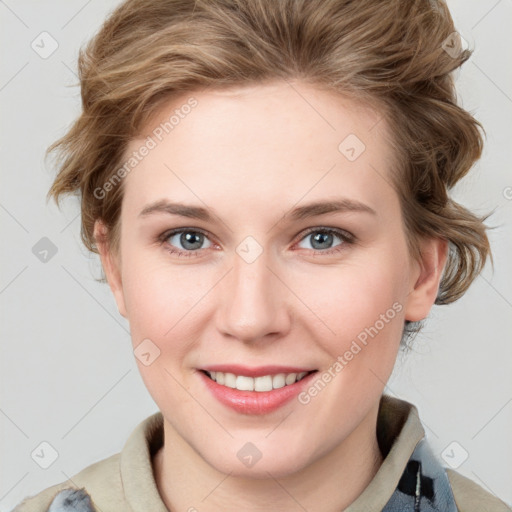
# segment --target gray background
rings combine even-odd
[[[62,212],[44,199],[55,172],[43,160],[45,148],[65,132],[80,109],[76,72],[77,49],[93,35],[117,1],[82,0],[20,1],[0,1],[0,45],[1,163],[0,220],[2,232],[0,295],[2,333],[0,431],[0,511],[7,511],[25,497],[68,478],[90,464],[120,451],[135,425],[157,409],[140,378],[132,353],[127,322],[119,315],[109,288],[94,281],[100,275],[99,261],[80,245],[78,204],[72,198],[64,202]],[[480,214],[495,209],[489,223],[497,227],[490,233],[495,259],[495,271],[488,265],[464,298],[451,306],[435,307],[421,336],[416,341],[414,354],[399,360],[386,391],[417,404],[429,440],[440,458],[450,456],[458,471],[512,504],[512,342],[512,298],[510,254],[512,250],[512,172],[512,95],[511,40],[512,0],[449,0],[458,31],[476,52],[456,76],[462,106],[474,113],[488,131],[484,157],[455,191],[455,198]],[[42,48],[40,33],[47,31],[59,44],[54,54],[44,59],[30,46],[34,40]],[[50,239],[58,252],[43,262],[32,251],[44,236]],[[46,470],[39,466],[51,463],[51,448],[41,442],[49,443],[59,455]],[[47,38],[44,49],[52,49]]]

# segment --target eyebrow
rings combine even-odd
[[[368,213],[373,215],[377,215],[376,211],[369,206],[358,201],[346,198],[343,198],[338,200],[322,201],[313,202],[296,208],[283,216],[288,216],[293,220],[302,220],[308,218],[330,213],[347,212],[355,212]],[[147,217],[154,214],[167,214],[202,220],[208,222],[213,221],[213,216],[207,208],[170,202],[164,199],[145,206],[139,214],[139,217]]]

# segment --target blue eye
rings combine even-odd
[[[205,247],[201,247],[205,240],[209,241],[205,233],[194,229],[180,229],[164,233],[161,238],[161,242],[166,244],[166,249],[170,252],[179,256],[183,256],[187,257],[192,256],[197,256],[200,250],[212,246]],[[177,244],[180,244],[183,249],[175,249]]]
[[[163,233],[158,239],[167,251],[180,257],[195,257],[202,255],[202,250],[210,248],[212,244],[205,232],[197,229],[188,229],[180,228]],[[325,255],[341,251],[345,245],[354,243],[355,237],[351,234],[343,230],[331,228],[310,228],[304,236],[299,241],[310,240],[310,247],[305,248],[311,250],[317,255]],[[340,240],[340,243],[332,245],[336,238]],[[205,242],[209,243],[205,248],[204,244]]]
[[[309,230],[301,240],[310,240],[311,249],[317,252],[328,254],[339,251],[346,244],[354,243],[354,236],[342,230],[330,228],[314,228]],[[332,246],[334,238],[337,238],[342,241],[336,245]]]

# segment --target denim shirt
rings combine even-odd
[[[451,486],[445,470],[434,456],[425,438],[419,441],[408,462],[397,487],[382,512],[457,512],[457,510]]]

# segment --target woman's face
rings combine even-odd
[[[374,436],[375,425],[370,421],[395,361],[405,319],[417,320],[425,316],[435,296],[420,290],[421,265],[413,261],[408,252],[398,197],[391,185],[391,151],[386,138],[386,125],[377,113],[358,107],[354,102],[301,83],[275,83],[250,87],[188,94],[161,109],[141,138],[132,141],[125,156],[138,158],[125,178],[121,218],[120,258],[107,273],[121,313],[129,319],[136,360],[145,383],[170,428],[210,465],[226,473],[255,476],[286,475],[312,464],[364,428]],[[232,388],[257,387],[258,392]],[[215,383],[205,372],[215,372]]]

